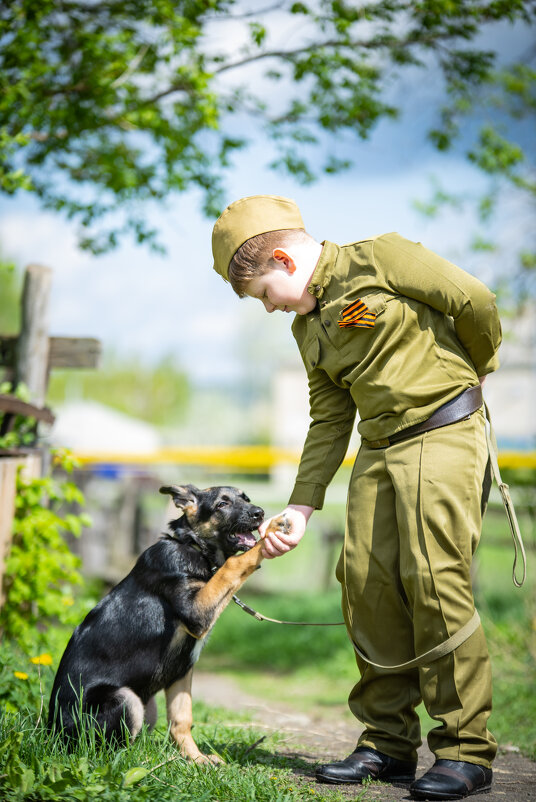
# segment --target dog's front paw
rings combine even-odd
[[[199,756],[195,758],[195,762],[201,765],[213,765],[215,766],[224,764],[225,762],[222,758],[215,754],[207,755],[199,752]]]
[[[287,515],[284,513],[275,518],[272,518],[267,529],[265,534],[269,532],[275,532],[273,533],[281,532],[287,534],[291,531],[292,527],[291,521]]]

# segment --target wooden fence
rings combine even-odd
[[[17,472],[21,469],[28,479],[42,474],[46,452],[38,443],[38,428],[40,424],[54,422],[53,413],[45,407],[45,402],[50,371],[58,367],[97,367],[100,351],[100,342],[92,338],[66,338],[49,336],[49,304],[52,281],[52,269],[33,263],[26,268],[21,299],[21,325],[19,334],[15,336],[0,336],[0,367],[4,369],[4,378],[15,388],[24,383],[29,395],[30,403],[23,402],[13,394],[0,396],[0,437],[12,432],[19,416],[34,420],[35,441],[29,446],[0,447],[0,607],[4,601],[2,588],[6,559],[10,549],[14,516]]]

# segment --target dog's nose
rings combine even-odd
[[[254,521],[260,524],[263,521],[264,517],[264,511],[263,509],[258,507],[254,507],[251,513],[251,515]]]

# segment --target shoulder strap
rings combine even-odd
[[[484,404],[487,422],[486,429],[486,433],[490,463],[493,475],[499,489],[506,512],[511,532],[514,545],[514,560],[512,574],[512,579],[515,586],[519,588],[524,584],[526,577],[526,555],[522,538],[517,519],[513,502],[509,492],[509,486],[502,481],[498,461],[498,451],[496,438],[492,427],[490,413],[487,404]],[[523,564],[523,571],[521,580],[518,580],[516,572],[518,556],[518,550],[521,555]]]

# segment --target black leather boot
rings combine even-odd
[[[362,746],[357,747],[355,751],[342,761],[320,766],[316,769],[316,778],[319,782],[336,784],[341,783],[349,783],[360,784],[365,779],[369,778],[393,783],[408,784],[415,779],[416,763],[412,761],[406,761],[393,758],[372,748]]]
[[[445,759],[438,759],[432,768],[410,786],[410,794],[412,798],[420,800],[452,800],[461,799],[473,794],[484,793],[491,791],[492,770],[483,766],[462,761],[457,761]]]

